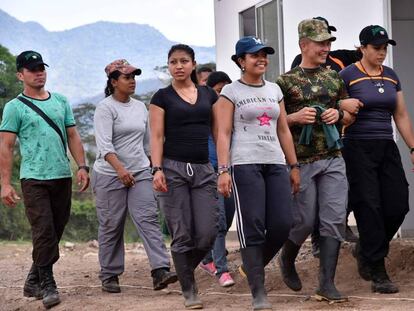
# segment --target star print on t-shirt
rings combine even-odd
[[[269,121],[273,118],[269,116],[265,113],[264,113],[260,116],[256,118],[260,121],[260,126],[262,126],[266,125],[270,126],[270,122]]]

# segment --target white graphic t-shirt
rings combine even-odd
[[[267,81],[261,86],[256,86],[248,85],[238,80],[226,85],[223,89],[220,95],[231,101],[234,105],[234,115],[233,130],[231,148],[231,165],[250,164],[286,164],[285,157],[280,145],[277,133],[277,122],[280,112],[279,102],[283,99],[283,94],[280,88],[277,84]]]

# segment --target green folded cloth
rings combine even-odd
[[[322,121],[322,126],[327,144],[329,149],[341,149],[343,146],[339,133],[335,125],[329,125],[323,122]],[[310,145],[311,141],[313,128],[313,124],[309,124],[303,126],[299,140],[299,144],[306,145]],[[320,116],[326,109],[318,105],[312,105],[311,108],[315,108],[317,113],[316,118],[320,119]]]

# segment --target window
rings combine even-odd
[[[284,68],[283,63],[283,38],[281,30],[282,29],[281,12],[281,2],[276,0],[271,1],[266,1],[256,6],[257,24],[257,35],[262,41],[266,45],[273,47],[275,50],[275,54],[269,55],[270,65],[265,75],[265,78],[270,81],[274,82]]]
[[[255,7],[251,7],[251,8],[245,10],[241,12],[240,13],[239,17],[240,25],[240,37],[249,36],[256,36],[256,16]]]
[[[279,75],[283,72],[284,68],[283,42],[282,21],[282,0],[266,0],[260,2],[255,6],[247,9],[239,13],[240,29],[240,37],[252,35],[261,39],[264,44],[272,47],[276,50],[274,55],[269,55],[270,65],[265,75],[265,79],[274,82]]]

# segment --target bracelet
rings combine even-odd
[[[300,169],[300,165],[297,161],[296,163],[290,165],[290,168],[291,170],[296,169]]]
[[[225,169],[227,169],[228,171],[229,167],[226,163],[225,165],[220,165],[218,166],[218,170]]]
[[[229,173],[229,169],[227,168],[221,168],[223,169],[219,169],[217,175],[218,176],[219,176],[225,173]]]
[[[336,122],[340,122],[344,117],[344,111],[342,109],[338,109],[338,121]]]

